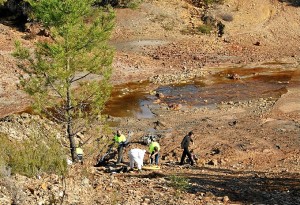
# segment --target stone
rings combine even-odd
[[[224,196],[222,201],[225,203],[226,203],[230,200],[228,196]]]

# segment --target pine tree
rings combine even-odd
[[[93,7],[95,0],[28,0],[33,9],[32,18],[41,22],[50,32],[50,40],[38,42],[32,52],[16,42],[16,50],[15,55],[20,61],[19,66],[28,74],[23,76],[21,82],[26,92],[30,94],[34,100],[34,108],[41,113],[45,114],[58,122],[63,123],[70,146],[72,161],[76,160],[75,147],[76,149],[75,138],[76,134],[86,128],[101,112],[110,94],[110,87],[109,80],[111,73],[111,67],[113,56],[113,50],[109,47],[107,43],[114,25],[114,12],[109,8],[99,8]]]

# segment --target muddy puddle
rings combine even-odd
[[[143,83],[131,83],[115,86],[112,92],[110,100],[106,103],[106,107],[103,113],[116,117],[120,117],[135,116],[141,118],[152,118],[153,116],[152,112],[150,111],[149,106],[153,104],[153,102],[157,97],[150,95],[148,87],[148,81]]]
[[[262,68],[258,68],[244,69],[236,68],[222,71],[216,74],[209,76],[195,79],[191,82],[185,84],[161,86],[156,89],[156,93],[162,93],[164,96],[161,101],[168,104],[174,103],[183,105],[183,107],[202,107],[204,106],[213,108],[218,104],[222,102],[235,101],[233,102],[239,101],[269,97],[278,98],[283,94],[287,92],[287,86],[300,86],[299,81],[294,79],[299,79],[300,75],[295,77],[294,71],[277,70]],[[150,94],[149,83],[146,82],[142,83],[132,83],[118,86],[114,88],[111,98],[107,104],[104,113],[116,117],[125,117],[134,116],[140,118],[152,118],[154,114],[150,111],[150,107],[159,106],[159,105],[152,103],[158,98],[155,96]],[[233,79],[234,74],[237,79]]]

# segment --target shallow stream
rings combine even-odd
[[[287,92],[287,86],[299,86],[299,81],[292,79],[296,79],[300,76],[295,77],[294,71],[288,70],[276,69],[258,68],[244,69],[236,68],[222,71],[210,76],[193,79],[193,81],[184,84],[160,86],[155,91],[164,95],[162,102],[169,104],[171,103],[180,104],[191,107],[195,106],[198,107],[204,106],[213,107],[222,102],[226,102],[231,101],[235,102],[260,98],[266,98],[270,97],[274,98],[278,98],[283,94]],[[154,106],[154,102],[158,98],[150,93],[151,90],[147,90],[149,83],[145,82],[143,83],[132,83],[118,86],[114,88],[111,99],[109,101],[106,106],[105,113],[106,114],[116,117],[125,117],[134,116],[140,118],[151,118],[153,115],[148,106]],[[238,79],[232,79],[232,74],[237,74]]]

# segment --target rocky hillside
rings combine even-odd
[[[139,141],[149,128],[162,134],[161,143],[161,169],[157,171],[127,172],[120,174],[122,166],[114,166],[114,159],[105,167],[95,168],[96,154],[88,152],[83,165],[77,164],[69,165],[69,171],[66,177],[62,178],[55,175],[40,175],[33,179],[18,175],[11,176],[9,170],[2,169],[0,183],[0,204],[133,204],[300,204],[300,198],[298,193],[300,184],[299,167],[299,159],[300,107],[299,103],[300,21],[300,8],[291,1],[263,0],[226,0],[220,5],[212,5],[207,8],[192,1],[174,0],[146,0],[136,9],[116,9],[116,26],[111,41],[116,50],[112,80],[114,84],[151,80],[150,86],[145,88],[146,93],[162,84],[186,82],[196,77],[207,78],[227,68],[240,69],[264,68],[273,71],[288,71],[292,73],[288,81],[278,82],[284,91],[279,98],[257,96],[253,99],[222,102],[213,109],[205,107],[198,108],[186,106],[177,109],[162,103],[148,107],[155,116],[150,119],[110,117],[111,124],[117,124],[120,129],[134,131],[133,141]],[[19,40],[31,47],[38,39],[46,37],[38,35],[40,30],[29,26],[27,32],[22,32],[9,21],[2,19],[0,25],[0,103],[1,131],[11,136],[26,136],[26,131],[37,126],[56,132],[56,125],[38,117],[18,113],[27,109],[31,100],[17,87],[19,71],[11,54],[14,48],[14,41]],[[193,167],[187,165],[179,166],[178,162],[181,155],[180,142],[183,136],[190,130],[194,130],[196,137],[194,151],[199,157],[197,165]],[[200,28],[209,25],[213,27],[210,33],[202,34]],[[224,34],[218,35],[218,22],[224,25]],[[133,142],[130,147],[148,148],[147,146]],[[237,78],[235,82],[243,83],[242,79]],[[128,162],[127,153],[124,160]]]

